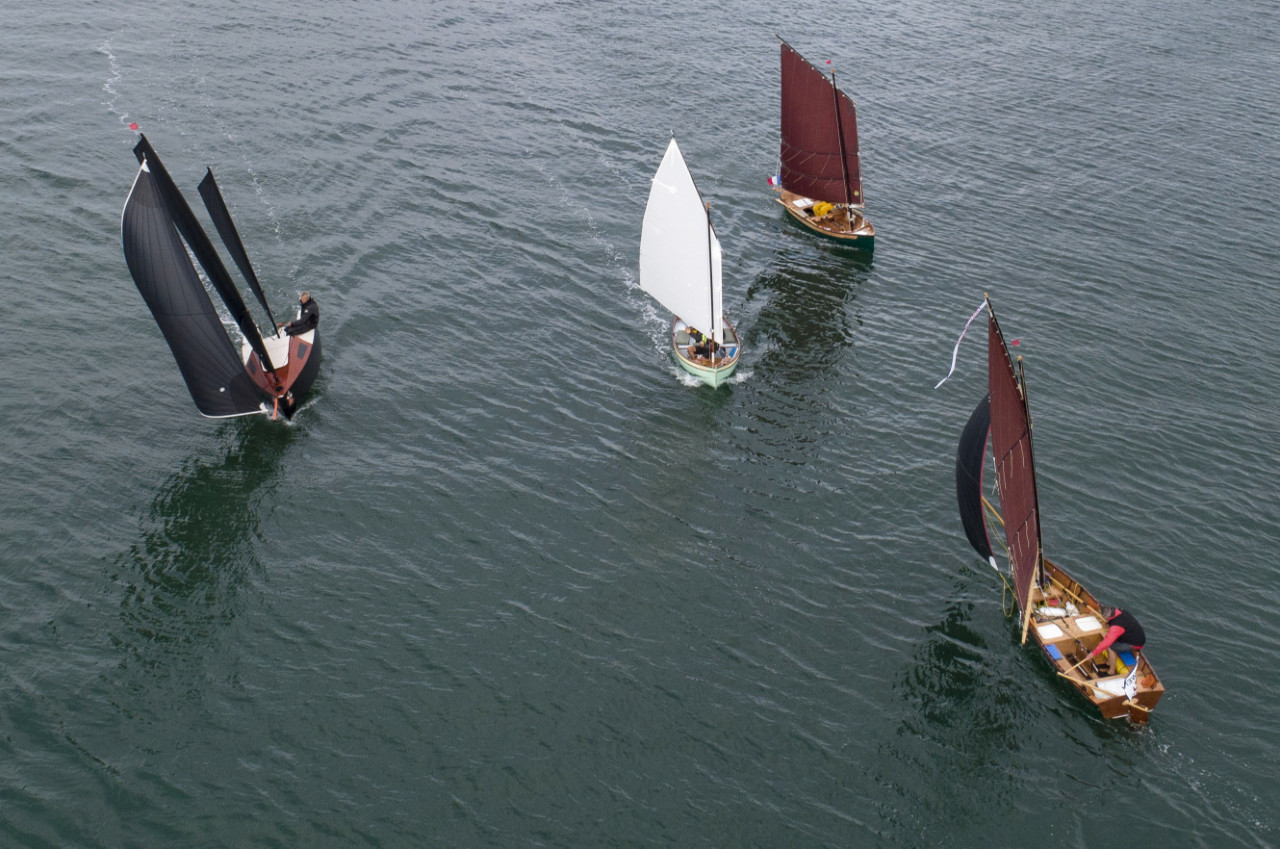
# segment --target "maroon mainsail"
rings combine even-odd
[[[1041,551],[1038,504],[1028,409],[1024,393],[993,310],[988,301],[989,321],[988,360],[991,425],[991,440],[1001,507],[1019,609],[1025,611],[1041,564]]]
[[[781,126],[780,178],[782,188],[814,200],[863,207],[855,103],[835,86],[834,77],[828,77],[783,41],[781,45]]]

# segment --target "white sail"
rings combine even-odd
[[[719,343],[723,343],[722,308],[721,250],[702,199],[673,137],[653,180],[642,226],[639,269],[641,287],[687,324],[710,336]]]

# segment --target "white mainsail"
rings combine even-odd
[[[653,180],[643,221],[640,251],[640,286],[687,324],[710,336],[718,343],[723,343],[721,251],[705,206],[673,137]]]

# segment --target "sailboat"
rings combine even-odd
[[[1031,636],[1055,671],[1109,719],[1128,717],[1136,723],[1146,722],[1165,689],[1143,651],[1110,653],[1112,664],[1086,658],[1108,631],[1100,603],[1080,582],[1043,555],[1030,417],[1021,357],[1014,364],[989,299],[983,299],[988,316],[988,393],[978,404],[963,431],[957,452],[956,475],[959,508],[966,535],[973,548],[1000,572],[992,550],[986,522],[988,515],[1003,526],[1022,642]],[[983,496],[982,481],[989,433],[1000,511]]]
[[[855,102],[836,86],[834,70],[830,78],[783,41],[781,45],[781,141],[778,173],[769,181],[779,196],[777,200],[795,220],[817,233],[866,248],[874,248],[875,228],[862,212],[865,206],[862,188]]]
[[[256,414],[291,417],[316,378],[322,358],[318,327],[289,337],[276,331],[264,338],[217,251],[144,135],[133,149],[140,166],[122,212],[121,228],[124,257],[136,284],[170,348],[199,412],[208,417],[220,418]],[[210,169],[198,188],[221,239],[275,328],[276,322]],[[192,264],[193,254],[213,288],[217,291],[238,329],[239,351]]]
[[[708,204],[704,204],[673,136],[654,177],[643,219],[639,263],[639,286],[674,314],[670,341],[678,364],[686,371],[714,388],[720,386],[733,374],[742,350],[736,331],[722,313],[722,251],[710,219]]]

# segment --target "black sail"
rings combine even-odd
[[[170,347],[198,410],[208,417],[225,417],[261,412],[259,392],[249,376],[193,266],[154,177],[145,163],[140,168],[122,214],[121,229],[124,256],[137,286]]]
[[[991,420],[990,413],[990,396],[985,394],[974,410],[962,433],[956,457],[956,485],[959,511],[966,535],[973,548],[983,557],[990,560],[992,553],[984,517],[982,501],[982,475]]]
[[[271,321],[271,326],[275,327],[277,323],[272,313],[231,216],[214,178],[211,169],[207,169],[206,175],[199,185],[198,189],[213,222],[222,240],[242,274]]]
[[[179,231],[204,269],[211,283],[219,293],[245,338],[268,370],[273,372],[276,368],[271,362],[261,335],[235,285],[207,235],[199,223],[190,207],[145,137],[141,136],[134,150],[140,163],[148,163],[159,194]]]

